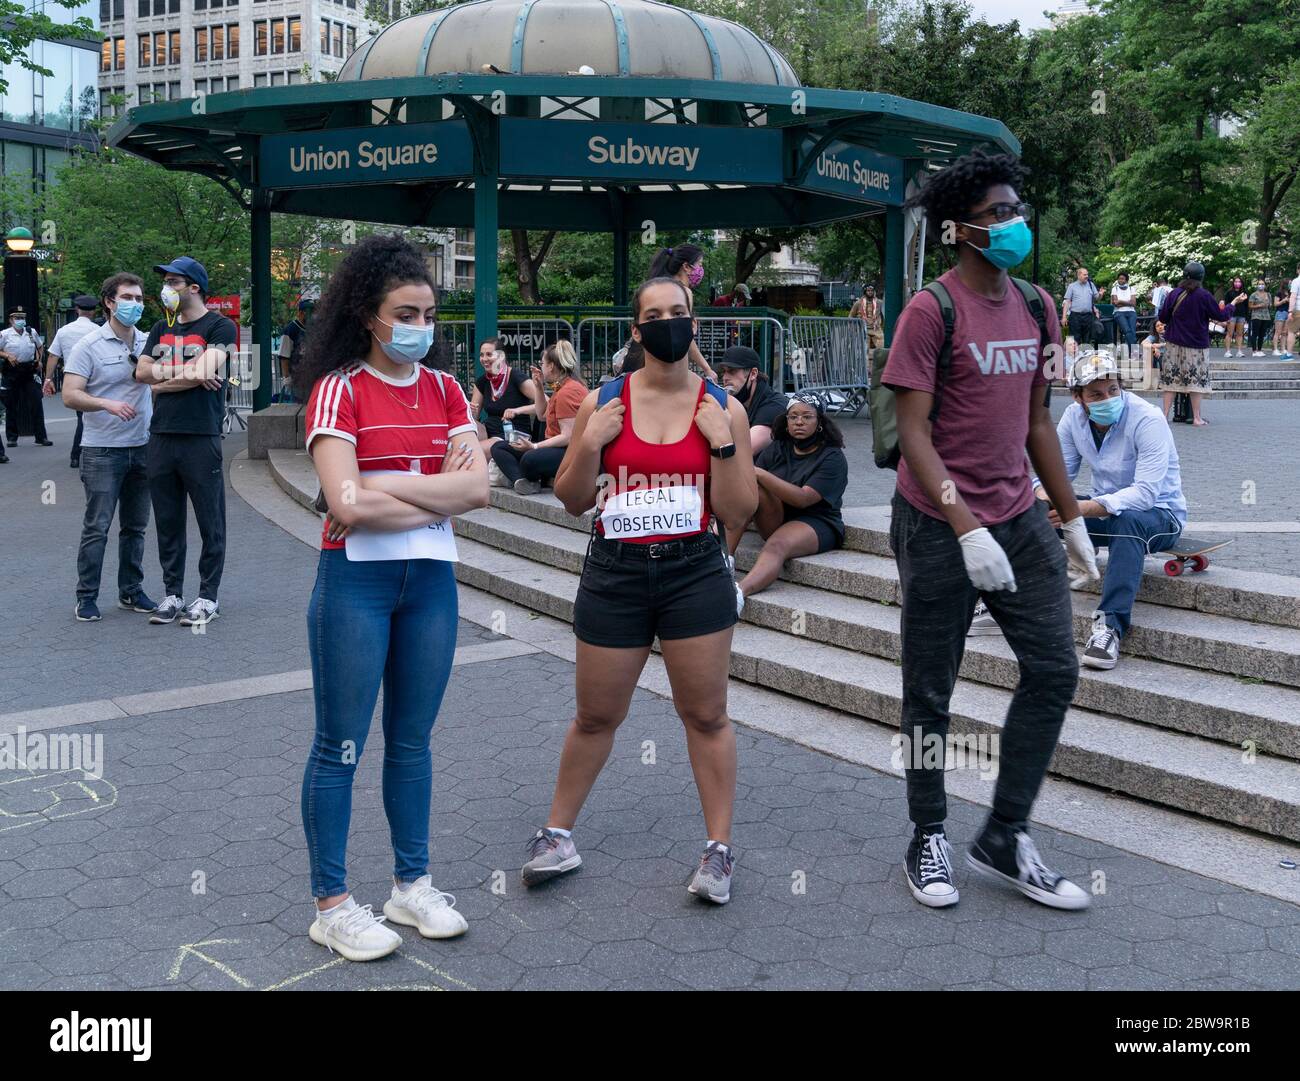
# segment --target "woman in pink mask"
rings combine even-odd
[[[683,244],[677,246],[661,249],[651,263],[647,278],[666,277],[676,278],[693,294],[694,289],[702,282],[704,275],[703,250],[695,245]],[[702,354],[697,343],[693,341],[687,357],[688,364],[695,366],[710,382],[719,383],[717,376]]]

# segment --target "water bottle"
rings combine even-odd
[[[505,442],[509,445],[513,443],[513,425],[511,421],[503,421],[503,425],[502,429],[503,433],[502,437]]]

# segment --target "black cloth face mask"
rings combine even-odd
[[[823,434],[820,426],[812,435],[802,438],[797,438],[791,437],[794,444],[799,450],[807,450],[823,440]]]
[[[694,337],[693,319],[688,315],[647,321],[635,324],[641,335],[641,343],[648,354],[664,362],[673,363],[683,360],[687,356]]]

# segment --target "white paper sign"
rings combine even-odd
[[[458,558],[453,530],[447,517],[430,524],[405,531],[389,532],[354,529],[345,537],[345,551],[349,561],[429,559],[457,562]],[[371,473],[402,473],[403,471],[382,470]],[[418,472],[418,464],[410,472]]]
[[[700,532],[702,500],[695,484],[632,489],[611,495],[606,502],[600,518],[606,539],[618,540],[660,535],[688,535]]]

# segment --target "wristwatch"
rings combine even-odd
[[[711,448],[710,454],[714,457],[720,459],[726,459],[732,457],[736,451],[736,445],[733,441],[716,448]]]

